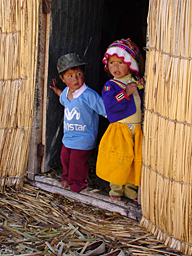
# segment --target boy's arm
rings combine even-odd
[[[52,78],[53,86],[49,86],[55,93],[56,94],[59,96],[61,95],[62,91],[62,90],[57,87],[57,80],[54,78],[53,80]]]
[[[105,116],[103,117],[107,117],[105,107],[104,102],[101,96],[99,95],[98,99],[97,99],[96,103],[93,108],[95,112],[96,112],[100,115]]]

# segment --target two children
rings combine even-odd
[[[67,87],[63,91],[58,88],[56,80],[53,78],[53,86],[49,86],[60,98],[60,102],[64,107],[64,134],[62,140],[63,143],[60,157],[63,168],[61,184],[64,189],[70,185],[70,190],[78,193],[83,189],[88,186],[87,178],[89,170],[89,165],[88,161],[96,145],[96,140],[98,131],[99,115],[106,116],[105,105],[104,107],[103,99],[93,90],[84,83],[84,69],[85,63],[74,53],[70,53],[60,57],[57,64],[57,67],[60,79],[65,83]]]
[[[143,82],[143,78],[141,81],[137,76],[139,71],[138,58],[139,49],[130,39],[124,40],[123,39],[114,42],[109,46],[104,56],[103,62],[105,65],[105,71],[108,71],[114,77],[105,83],[102,93],[108,119],[110,123],[100,142],[96,168],[96,174],[101,178],[109,182],[111,190],[109,192],[111,199],[120,201],[123,195],[131,199],[136,200],[137,196],[137,189],[140,184],[142,153],[142,132],[141,128],[142,116]]]
[[[49,86],[60,98],[60,103],[65,106],[64,121],[64,135],[62,140],[61,161],[63,168],[62,179],[61,184],[65,190],[70,184],[70,191],[79,192],[88,185],[87,179],[89,168],[88,160],[95,146],[98,129],[98,115],[107,116],[110,123],[100,142],[96,168],[96,174],[101,178],[109,182],[111,190],[109,192],[111,199],[120,201],[123,195],[136,201],[137,196],[137,189],[140,184],[142,153],[142,132],[141,127],[142,117],[143,79],[139,79],[137,75],[139,71],[138,58],[139,49],[130,39],[122,40],[114,41],[108,48],[105,54],[103,61],[105,65],[105,71],[109,72],[113,78],[106,82],[103,89],[102,94],[103,99],[94,91],[85,85],[84,80],[84,63],[80,60],[76,54],[68,54],[63,56],[58,60],[57,67],[60,79],[68,86],[62,91],[56,86],[56,81],[53,79],[53,86]]]

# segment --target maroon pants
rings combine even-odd
[[[88,182],[87,179],[89,170],[89,166],[88,159],[91,157],[93,150],[82,150],[72,149],[66,148],[63,144],[60,157],[63,168],[62,179],[62,181],[67,181],[70,185],[70,189],[71,191],[79,193],[82,189],[88,186]]]

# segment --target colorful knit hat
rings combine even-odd
[[[109,57],[109,56],[116,55],[120,58],[124,57],[124,63],[130,64],[129,65],[129,69],[137,73],[139,72],[139,64],[138,57],[139,49],[137,45],[132,42],[130,38],[126,38],[128,39],[123,39],[115,41],[111,44],[109,45],[102,61],[105,65],[104,69],[107,71],[107,61]]]

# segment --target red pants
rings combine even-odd
[[[70,189],[71,191],[79,193],[82,189],[88,186],[88,182],[87,179],[89,170],[89,166],[88,159],[91,157],[93,150],[82,150],[72,149],[66,148],[63,144],[60,157],[63,168],[62,179],[62,181],[67,181],[70,185]]]

